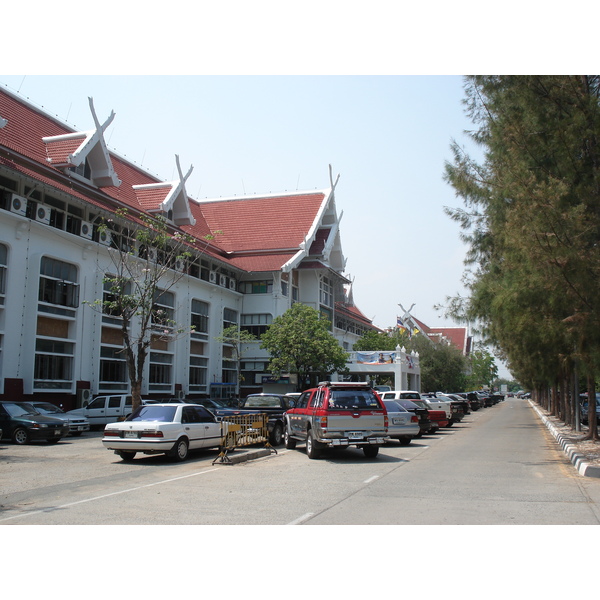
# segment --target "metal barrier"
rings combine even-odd
[[[276,449],[272,447],[269,441],[268,421],[270,417],[265,413],[258,413],[254,414],[224,416],[221,421],[228,425],[223,445],[218,457],[213,461],[213,465],[217,462],[231,462],[227,455],[228,452],[240,447],[254,445],[258,443],[264,442],[266,447],[271,449],[271,451],[277,453]]]

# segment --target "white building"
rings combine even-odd
[[[226,326],[234,323],[258,335],[295,301],[311,305],[331,320],[333,334],[349,353],[357,339],[374,325],[354,306],[342,250],[334,181],[324,190],[197,202],[188,196],[185,185],[189,172],[184,176],[177,159],[178,179],[165,183],[106,148],[105,135],[115,115],[100,123],[90,102],[90,131],[78,132],[12,93],[0,89],[0,398],[49,400],[70,409],[84,397],[104,393],[128,393],[129,387],[119,323],[84,304],[104,297],[103,276],[111,270],[110,247],[128,243],[132,229],[139,226],[139,215],[159,214],[167,218],[173,232],[182,231],[198,239],[192,260],[176,267],[185,274],[160,301],[178,323],[196,326],[193,334],[166,342],[157,340],[151,347],[142,394],[151,397],[248,394],[267,387],[291,391],[295,386],[288,380],[272,382],[267,369],[268,358],[256,343],[245,348],[241,363],[243,383],[237,391],[237,363],[232,360],[231,348],[215,340]],[[128,209],[130,230],[113,225],[107,234],[97,227],[104,221],[114,219],[117,209]],[[351,371],[364,379],[376,371],[350,362]],[[407,356],[401,352],[390,372],[408,370]],[[210,243],[202,240],[207,234],[221,231]],[[418,373],[418,361],[412,363],[412,374]]]

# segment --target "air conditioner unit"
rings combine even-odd
[[[230,278],[229,285],[229,289],[235,291],[236,289],[236,280],[232,278]]]
[[[48,225],[50,222],[51,210],[49,207],[38,205],[35,215],[36,221],[43,223]]]
[[[91,390],[87,389],[77,389],[77,407],[79,408],[87,406],[91,399]]]
[[[92,240],[93,230],[93,226],[91,223],[87,222],[83,222],[81,223],[80,232],[80,236],[86,239]]]
[[[178,390],[176,393],[176,398],[181,400],[185,399],[185,397],[186,395],[184,390]]]
[[[26,215],[27,207],[27,199],[23,197],[16,194],[11,194],[11,201],[10,208],[11,212],[24,216]]]
[[[217,279],[217,275],[216,271],[210,271],[209,275],[209,279],[210,283],[215,283],[216,285]]]
[[[111,233],[108,231],[104,230],[99,232],[98,238],[98,242],[108,247],[111,243],[112,239]]]
[[[186,263],[185,259],[179,258],[175,260],[175,264],[174,267],[176,271],[180,272],[184,272],[185,270]]]
[[[221,274],[220,277],[219,285],[226,288],[227,282],[226,276]]]
[[[147,252],[148,260],[154,262],[156,262],[158,257],[158,253],[157,249],[153,247],[149,247]]]

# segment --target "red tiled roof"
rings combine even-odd
[[[205,248],[205,236],[215,234],[209,252],[243,269],[251,271],[277,270],[296,254],[312,227],[325,199],[324,191],[318,191],[203,202],[190,201],[190,209],[196,221],[195,225],[183,225],[181,229],[200,240],[195,246]],[[31,163],[31,169],[9,156],[5,160],[11,162],[11,166],[53,187],[70,193],[86,201],[114,212],[117,206],[126,206],[135,211],[147,211],[157,208],[171,190],[171,186],[115,154],[109,152],[114,170],[122,183],[117,187],[104,187],[95,194],[88,196],[80,184],[72,186],[66,174],[55,165],[65,163],[69,154],[75,151],[85,139],[86,134],[74,130],[36,107],[6,91],[0,89],[0,116],[8,122],[0,131],[0,145],[44,166],[39,171]],[[322,248],[330,232],[325,228],[319,231],[313,244],[313,249]],[[68,134],[80,134],[64,140],[53,140],[45,144],[42,138],[50,138]],[[132,187],[158,183],[165,186],[141,190]],[[119,203],[110,207],[110,197]],[[102,196],[106,197],[105,203],[100,200]],[[317,268],[327,268],[319,263]]]
[[[442,336],[451,342],[450,343],[464,353],[467,351],[467,329],[464,327],[437,327],[433,328],[429,327],[413,316],[414,322],[428,335],[433,339],[438,339]]]
[[[149,211],[158,210],[170,191],[172,187],[169,183],[163,186],[154,188],[134,189],[134,192],[139,203],[142,208]]]
[[[280,270],[282,266],[288,262],[295,254],[293,251],[289,253],[241,256],[232,258],[230,261],[233,265],[248,272],[264,272]]]
[[[201,203],[201,210],[211,231],[220,230],[224,232],[218,236],[219,244],[225,251],[280,250],[298,248],[311,228],[325,196],[323,192],[297,194],[218,201]]]
[[[340,302],[336,302],[335,307],[336,311],[343,314],[347,315],[355,320],[361,321],[367,324],[371,325],[372,321],[365,316],[356,306]]]
[[[76,151],[86,139],[87,135],[83,133],[75,138],[53,140],[45,142],[46,151],[49,164],[53,165],[53,166],[70,164],[69,155],[74,154]]]
[[[449,340],[452,345],[453,345],[463,352],[466,350],[467,334],[467,329],[463,327],[445,327],[441,328],[430,328],[430,335],[440,334]]]

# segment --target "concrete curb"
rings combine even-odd
[[[529,402],[531,407],[535,410],[542,421],[555,438],[562,449],[576,468],[579,474],[583,476],[590,477],[600,478],[600,467],[591,465],[585,461],[585,456],[577,452],[577,448],[572,444],[554,427],[550,421],[530,399]]]
[[[244,451],[236,450],[236,452],[228,455],[223,461],[218,460],[213,464],[226,465],[231,465],[238,464],[259,458],[268,456],[273,452],[268,448],[263,448],[259,449],[255,449]]]

